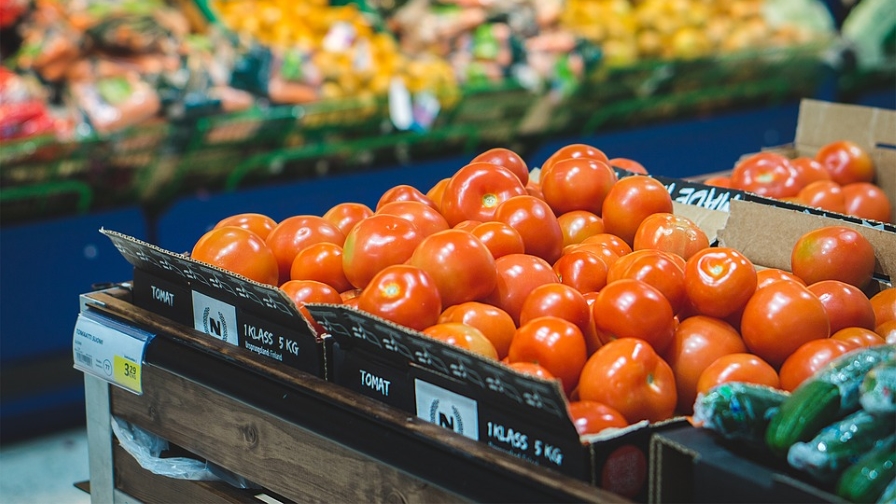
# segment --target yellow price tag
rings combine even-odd
[[[115,355],[113,361],[113,376],[116,383],[122,386],[138,393],[142,393],[141,365],[129,359]]]

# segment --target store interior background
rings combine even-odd
[[[373,206],[381,193],[398,182],[425,189],[467,163],[474,154],[459,151],[417,161],[379,165],[363,171],[323,176],[223,193],[202,193],[181,197],[152,219],[137,205],[0,227],[0,483],[0,500],[11,502],[78,502],[80,498],[71,484],[87,478],[83,375],[72,367],[71,335],[79,307],[78,295],[103,285],[130,280],[133,270],[99,231],[103,228],[118,231],[175,251],[188,251],[197,237],[225,215],[242,212],[259,212],[278,218],[299,214],[321,214],[340,201],[357,201]],[[560,146],[577,142],[592,144],[614,157],[628,157],[639,161],[652,173],[679,178],[730,169],[742,154],[793,141],[800,96],[773,102],[736,105],[707,113],[619,128],[607,125],[592,135],[556,137],[520,147],[529,166],[537,166]],[[896,88],[890,84],[847,97],[838,94],[834,73],[821,78],[814,93],[805,97],[892,109],[896,108]],[[62,488],[60,494],[41,493],[35,490],[48,476]],[[843,18],[843,3],[831,0],[827,2],[836,20]],[[43,487],[41,492],[55,492],[54,483]]]

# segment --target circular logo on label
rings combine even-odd
[[[601,488],[628,498],[635,498],[643,487],[647,476],[647,462],[643,451],[632,445],[623,445],[610,453],[602,469]]]
[[[103,363],[103,367],[105,374],[111,377],[113,369],[112,368],[112,364],[110,360],[106,359]]]
[[[210,308],[206,307],[203,311],[202,321],[204,332],[224,341],[228,341],[228,330],[226,320],[223,313],[217,311],[217,318],[210,316]]]
[[[430,406],[430,413],[429,418],[430,422],[454,431],[460,434],[464,433],[463,419],[457,407],[453,405],[450,406],[450,412],[440,410],[440,399],[434,399]]]

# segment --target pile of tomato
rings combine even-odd
[[[558,150],[535,172],[514,152],[499,147],[483,153],[426,191],[400,184],[383,193],[374,209],[354,201],[337,204],[322,215],[296,215],[277,222],[262,214],[241,214],[225,218],[195,244],[191,257],[282,289],[303,311],[305,303],[345,304],[544,379],[558,379],[569,400],[569,412],[581,434],[647,420],[654,422],[691,413],[697,393],[724,381],[749,381],[790,389],[828,360],[854,347],[896,341],[896,288],[873,293],[875,252],[861,233],[837,226],[811,231],[793,246],[792,271],[758,268],[738,249],[711,246],[704,232],[691,220],[674,214],[669,191],[633,161],[610,159],[599,148],[574,143]],[[619,179],[611,165],[624,165],[637,173]]]

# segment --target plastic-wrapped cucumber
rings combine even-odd
[[[896,477],[894,477],[887,486],[876,502],[879,504],[893,504],[896,500]]]
[[[839,496],[850,501],[858,503],[872,503],[878,501],[885,492],[889,483],[896,478],[896,433],[888,437],[846,469],[838,480],[836,491]],[[892,496],[889,502],[893,502],[896,496]]]
[[[863,409],[870,412],[891,414],[896,413],[896,359],[890,359],[876,366],[865,376],[860,387],[860,403]]]
[[[826,481],[839,475],[845,468],[854,463],[869,451],[881,444],[896,431],[896,416],[887,414],[879,415],[860,410],[824,428],[811,441],[794,443],[789,450],[787,456],[788,463],[795,468],[806,472],[821,481]]]
[[[730,382],[715,386],[705,394],[700,394],[695,402],[693,419],[697,424],[715,432],[725,439],[753,442],[761,442],[771,417],[784,400],[790,394],[784,391],[756,384],[738,382]]]

